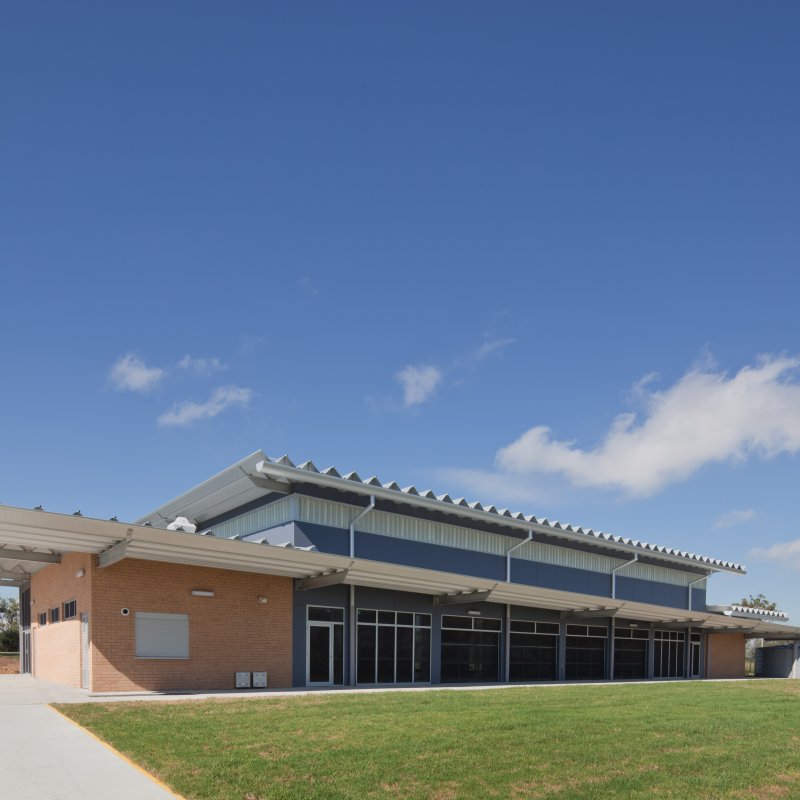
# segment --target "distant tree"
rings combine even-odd
[[[745,607],[771,611],[777,610],[777,604],[768,600],[765,595],[760,593],[756,595],[751,594],[747,597],[740,600],[738,604]]]
[[[744,607],[769,611],[777,611],[777,604],[771,601],[763,594],[760,593],[756,595],[751,594],[747,597],[741,599],[738,604]],[[764,638],[757,637],[746,639],[745,656],[748,663],[748,668],[754,668],[755,664],[756,651],[760,648],[764,646]]]
[[[0,652],[17,652],[19,649],[19,605],[18,600],[11,598],[0,598]]]

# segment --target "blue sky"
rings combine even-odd
[[[369,475],[745,563],[748,577],[716,576],[709,595],[716,603],[763,591],[800,622],[800,527],[797,522],[800,410],[798,74],[800,11],[796,4],[462,3],[22,3],[2,9],[0,69],[3,102],[0,249],[3,279],[0,503],[131,520],[258,448]]]

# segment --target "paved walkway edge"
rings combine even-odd
[[[167,785],[151,773],[144,769],[104,740],[57,709],[51,703],[47,707],[56,714],[57,714],[97,742],[120,759],[136,770],[178,800],[187,800],[176,793]]]

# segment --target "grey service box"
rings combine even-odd
[[[251,674],[248,672],[235,672],[235,686],[237,689],[244,688],[250,688],[251,684]]]
[[[267,688],[268,684],[267,677],[267,672],[252,672],[252,688]]]

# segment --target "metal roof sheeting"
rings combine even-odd
[[[741,617],[744,619],[756,619],[773,620],[777,622],[785,622],[790,616],[784,611],[770,611],[765,608],[755,608],[752,606],[743,606],[735,604],[728,606],[708,606],[715,611],[720,611],[730,617]]]
[[[402,488],[394,481],[382,482],[375,476],[363,480],[356,472],[348,472],[343,475],[333,466],[321,471],[309,460],[296,466],[287,454],[279,458],[266,457],[256,466],[259,473],[311,483],[321,483],[320,478],[333,479],[342,491],[359,491],[366,494],[376,493],[402,503],[413,499],[418,506],[421,500],[427,501],[445,513],[460,514],[469,511],[472,518],[476,512],[486,519],[503,524],[524,523],[546,533],[554,535],[573,534],[586,540],[620,545],[657,556],[666,556],[692,562],[713,569],[742,573],[746,571],[742,565],[702,555],[618,536],[604,532],[525,514],[474,501],[470,503],[463,498],[453,499],[447,494],[436,495],[432,490],[419,491],[413,486]],[[331,485],[327,480],[321,485]]]
[[[320,471],[311,460],[297,465],[286,455],[272,459],[260,451],[256,452],[138,520],[137,524],[148,522],[157,527],[163,527],[178,515],[187,516],[201,524],[218,515],[266,494],[270,490],[259,487],[258,479],[268,477],[275,484],[286,486],[286,492],[291,491],[291,483],[306,483],[364,495],[371,495],[400,504],[405,504],[480,521],[504,525],[526,531],[532,530],[548,536],[590,544],[605,549],[634,552],[660,560],[688,564],[714,571],[724,571],[742,574],[746,572],[743,565],[681,550],[648,543],[545,518],[460,498],[453,499],[449,494],[437,494],[431,490],[420,491],[414,486],[401,487],[396,481],[383,482],[376,476],[362,479],[356,472],[341,473],[333,466]]]

